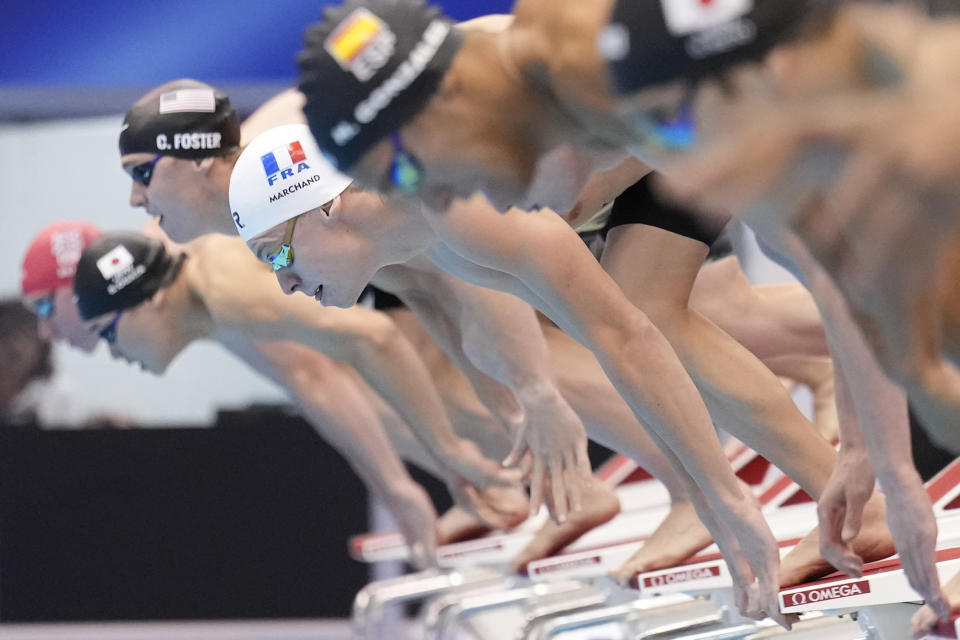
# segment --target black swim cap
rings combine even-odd
[[[120,155],[135,153],[159,153],[180,158],[193,159],[223,155],[237,148],[240,143],[240,125],[239,118],[227,95],[204,83],[189,79],[182,79],[169,82],[151,91],[135,103],[125,116],[119,139]]]
[[[661,0],[657,1],[619,0],[615,3],[608,25],[597,36],[598,53],[608,60],[614,88],[619,95],[625,95],[679,79],[696,82],[745,62],[760,61],[775,47],[806,32],[811,25],[825,20],[844,0],[717,0],[710,2],[694,2],[690,0]]]
[[[305,37],[305,49],[299,56],[301,75],[299,88],[306,96],[304,111],[314,137],[330,161],[341,171],[349,170],[366,151],[413,118],[432,97],[463,41],[463,33],[437,8],[427,6],[423,0],[347,0],[342,6],[327,8],[321,22],[308,28]]]
[[[104,234],[94,240],[84,249],[74,276],[74,292],[81,317],[86,321],[110,312],[132,308],[151,298],[176,277],[186,255],[170,256],[161,241],[136,233],[126,232]]]

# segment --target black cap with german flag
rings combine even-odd
[[[299,57],[301,75],[299,88],[306,96],[304,111],[314,137],[330,161],[341,171],[348,171],[369,149],[413,118],[433,96],[463,41],[463,33],[437,8],[429,6],[422,0],[346,0],[343,5],[326,9],[321,22],[308,28],[305,37],[305,48]]]

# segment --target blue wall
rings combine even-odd
[[[211,83],[229,85],[291,83],[295,77],[294,57],[301,44],[304,27],[318,19],[323,2],[305,2],[301,0],[39,0],[3,0],[0,17],[0,84],[9,87],[150,87],[176,77],[192,76]],[[439,3],[456,19],[467,19],[481,14],[508,12],[512,4],[509,0],[451,0]]]

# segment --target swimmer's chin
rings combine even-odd
[[[348,309],[354,307],[359,299],[359,295],[349,296],[339,296],[334,293],[329,292],[325,290],[322,297],[318,299],[318,302],[325,307],[331,307],[344,309]]]

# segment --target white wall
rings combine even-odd
[[[144,213],[127,205],[130,180],[120,169],[117,142],[121,116],[103,118],[23,124],[0,124],[0,295],[19,295],[20,263],[28,243],[44,226],[62,219],[88,220],[104,230],[138,229],[148,220]],[[113,361],[103,344],[92,357],[58,344],[55,354],[57,368],[91,405],[126,412],[139,421],[159,423],[208,421],[220,406],[242,406],[254,402],[282,400],[283,396],[279,389],[253,372],[217,345],[196,343],[182,353],[162,378],[141,372],[140,368]]]

